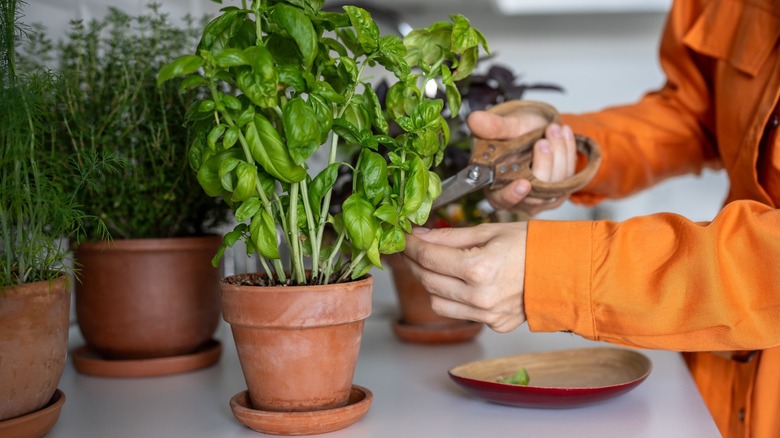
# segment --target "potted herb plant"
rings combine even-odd
[[[460,96],[454,83],[471,73],[481,47],[488,47],[482,34],[460,15],[409,34],[403,40],[393,35],[382,35],[367,10],[346,5],[343,12],[323,12],[323,1],[284,1],[254,0],[249,6],[229,7],[205,27],[196,53],[178,58],[160,71],[158,81],[162,84],[174,77],[184,77],[183,85],[202,90],[202,99],[191,106],[186,118],[196,133],[187,156],[206,194],[228,200],[238,225],[226,235],[220,253],[241,239],[260,262],[263,272],[227,277],[221,282],[224,319],[231,325],[249,393],[235,396],[231,405],[238,419],[256,430],[277,433],[320,433],[335,426],[323,421],[313,426],[293,423],[315,410],[345,415],[351,405],[370,401],[370,391],[351,385],[364,322],[371,310],[372,266],[381,266],[381,255],[402,251],[412,225],[426,223],[432,201],[440,192],[440,178],[430,169],[440,162],[449,139],[449,127],[442,113],[444,100],[427,98],[421,90],[429,80],[440,80],[446,86],[446,99],[452,108],[460,107]],[[344,201],[338,214],[330,215],[332,188],[338,174],[340,149],[350,146],[362,150],[355,166],[352,193]],[[383,105],[367,78],[368,67],[381,67],[396,77]],[[321,147],[329,162],[319,173],[309,167],[310,159]],[[400,125],[400,134],[389,136],[389,121]],[[390,164],[377,151],[380,144],[389,149]],[[288,250],[283,261],[280,243]]]
[[[510,69],[499,64],[493,64],[482,73],[476,73],[455,83],[462,97],[463,105],[456,117],[448,119],[451,134],[449,146],[444,150],[444,159],[436,171],[442,180],[467,167],[471,153],[471,135],[466,123],[467,116],[471,111],[485,110],[503,102],[522,99],[527,91],[564,91],[560,86],[548,83],[529,83],[521,81]],[[482,328],[482,324],[440,316],[433,311],[430,304],[430,296],[422,284],[412,275],[409,267],[400,255],[387,256],[400,308],[400,318],[393,323],[393,332],[399,339],[409,342],[429,344],[439,344],[469,341],[478,335]],[[448,227],[469,226],[485,222],[512,221],[518,219],[503,212],[496,212],[487,204],[482,193],[476,192],[433,212],[427,226],[432,227]],[[387,88],[380,84],[379,93]],[[441,97],[443,93],[440,89],[436,94]]]
[[[222,241],[213,228],[227,221],[227,204],[203,194],[194,175],[188,172],[187,151],[192,132],[181,124],[188,104],[196,99],[193,93],[179,93],[179,80],[157,87],[156,76],[162,64],[190,50],[197,40],[198,30],[190,17],[181,25],[173,25],[157,4],[150,4],[144,14],[132,16],[113,7],[105,17],[86,23],[73,21],[68,35],[55,46],[39,44],[38,59],[53,52],[64,86],[56,107],[60,121],[55,146],[62,159],[82,163],[99,154],[112,153],[122,162],[118,173],[99,176],[97,183],[81,193],[76,200],[86,212],[105,220],[113,240],[102,239],[93,222],[86,223],[86,238],[72,241],[81,271],[75,294],[77,321],[87,345],[74,350],[73,357],[76,369],[84,373],[105,376],[147,376],[183,372],[213,364],[220,358],[221,344],[212,338],[219,322],[219,271],[209,263]]]
[[[0,436],[42,437],[57,421],[66,396],[56,388],[66,365],[71,291],[69,278],[73,264],[68,261],[68,250],[62,239],[68,235],[78,235],[88,217],[79,209],[72,193],[63,190],[60,177],[65,171],[78,173],[82,186],[89,183],[87,176],[100,171],[96,161],[91,168],[66,169],[49,154],[50,147],[48,143],[52,130],[52,116],[49,110],[56,90],[56,77],[46,70],[21,72],[18,68],[15,54],[17,38],[25,34],[18,19],[21,4],[14,0],[0,0],[0,244],[2,251],[0,258],[0,390]],[[98,232],[106,233],[99,220],[94,220]]]

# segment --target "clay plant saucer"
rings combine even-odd
[[[39,410],[25,415],[0,422],[0,436],[7,438],[40,438],[47,434],[57,421],[66,398],[64,394],[61,390],[57,389],[49,403],[46,406]]]
[[[218,361],[221,355],[222,345],[218,340],[211,339],[195,352],[188,354],[166,357],[146,359],[123,360],[119,359],[106,359],[102,357],[87,346],[79,347],[72,351],[74,367],[81,373],[99,377],[152,377],[183,373],[205,368],[214,364]]]
[[[256,410],[251,405],[248,391],[243,391],[235,395],[230,401],[230,407],[236,419],[244,425],[258,432],[277,435],[310,435],[326,433],[342,429],[354,424],[366,414],[373,400],[373,393],[366,388],[353,384],[347,406],[317,411],[299,412],[284,412]]]
[[[450,323],[422,324],[410,324],[406,323],[401,320],[393,321],[393,331],[398,338],[406,342],[426,344],[444,344],[457,343],[469,341],[476,337],[483,328],[483,324],[471,321],[458,321]]]

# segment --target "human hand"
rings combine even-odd
[[[404,254],[414,274],[431,294],[431,305],[434,311],[440,315],[459,319],[483,322],[496,332],[509,332],[526,321],[523,298],[524,292],[525,251],[527,222],[509,223],[490,223],[467,228],[417,229],[408,237]]]
[[[575,138],[570,127],[552,123],[545,129],[545,137],[535,143],[531,170],[537,179],[547,182],[561,181],[575,174],[577,159],[577,147]],[[496,113],[477,111],[469,115],[467,122],[473,134],[480,138],[501,140],[513,138],[546,125],[548,121],[536,113],[517,110],[512,112]],[[486,196],[493,207],[502,210],[507,210],[519,215],[535,215],[542,211],[559,207],[566,198],[551,200],[527,196],[531,189],[531,183],[524,179],[520,179],[498,190],[487,191]]]

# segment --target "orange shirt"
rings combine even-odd
[[[780,152],[776,122],[780,92],[780,0],[691,0],[674,2],[661,40],[660,61],[668,80],[663,88],[644,96],[638,103],[587,114],[563,116],[576,132],[593,137],[603,148],[603,164],[593,181],[572,200],[589,206],[603,199],[626,196],[672,176],[698,172],[707,167],[724,168],[730,179],[730,189],[724,207],[710,223],[693,222],[676,214],[660,213],[618,222],[606,221],[530,221],[528,234],[525,291],[525,309],[531,331],[571,331],[591,339],[635,347],[689,352],[685,358],[720,431],[727,437],[780,437],[780,209]],[[760,350],[749,362],[740,362],[705,351]]]

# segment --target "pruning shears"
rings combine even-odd
[[[601,160],[601,150],[593,140],[583,135],[575,135],[578,152],[588,159],[587,165],[576,174],[564,180],[556,182],[545,182],[534,177],[531,168],[534,143],[544,137],[545,126],[520,136],[506,140],[488,140],[474,137],[469,164],[465,168],[442,182],[442,194],[433,201],[432,209],[437,209],[482,188],[499,189],[518,179],[527,179],[532,187],[529,196],[549,200],[568,195],[584,187],[594,176]],[[560,116],[555,108],[542,102],[515,100],[502,103],[490,109],[491,113],[506,114],[517,111],[531,112],[544,118],[548,124],[559,122]]]

